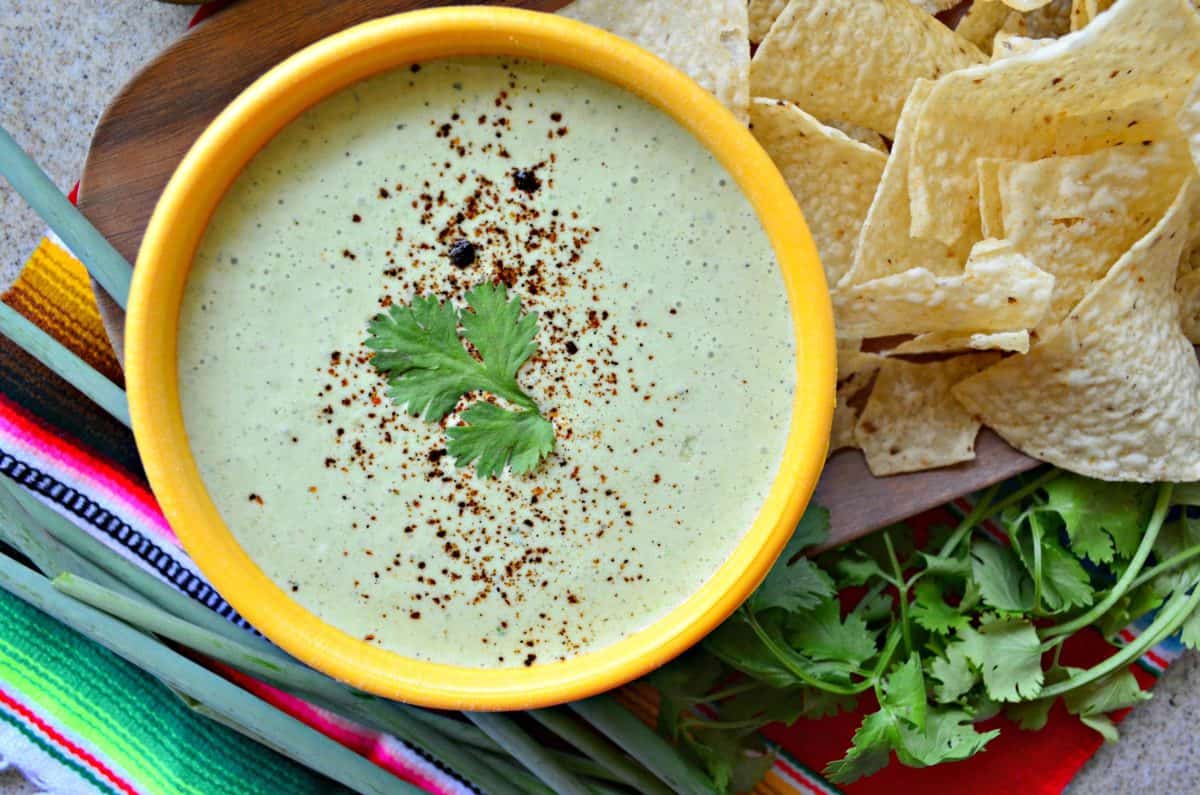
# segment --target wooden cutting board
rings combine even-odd
[[[316,40],[357,23],[390,14],[452,2],[408,0],[241,0],[192,30],[154,59],[125,86],[104,113],[93,136],[80,187],[79,207],[120,252],[132,262],[157,199],[179,161],[210,120],[247,85],[273,65]],[[835,454],[826,465],[815,499],[832,511],[833,543],[854,538],[1036,466],[1036,462],[1017,452],[986,430],[978,440],[976,461],[939,470],[882,478],[871,477],[859,452],[847,450]],[[102,313],[119,354],[123,346],[122,313],[106,296],[101,296]],[[495,3],[554,12],[568,0],[505,0]]]

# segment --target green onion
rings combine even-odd
[[[429,710],[406,707],[415,720],[426,725],[450,739],[486,751],[503,753],[503,749],[490,738],[476,727],[470,723]]]
[[[590,724],[641,763],[676,792],[685,795],[708,795],[715,791],[712,782],[681,755],[679,751],[609,696],[602,695],[580,701],[572,702],[568,706]]]
[[[589,791],[573,774],[566,770],[543,748],[509,718],[500,714],[467,712],[466,717],[559,795],[590,795]]]
[[[627,757],[608,741],[580,722],[567,712],[560,709],[529,710],[528,714],[545,727],[609,770],[622,782],[629,785],[644,795],[669,795],[670,791],[659,781]]]
[[[112,416],[127,426],[131,424],[125,392],[40,328],[7,304],[0,303],[0,332],[73,386]]]
[[[483,757],[486,763],[498,773],[520,788],[522,792],[528,795],[555,795],[554,791],[548,787],[526,769],[513,762],[512,758],[502,751],[498,753],[484,753]]]
[[[20,147],[6,130],[0,125],[0,172],[86,266],[90,273],[122,308],[126,308],[132,275],[132,267],[69,201],[39,167]]]
[[[205,628],[244,645],[278,653],[282,653],[266,640],[234,625],[216,613],[130,562],[66,518],[54,511],[14,484],[7,484],[20,505],[49,535],[123,584],[151,603],[184,620]],[[89,579],[96,581],[97,577],[79,572]],[[108,582],[99,582],[107,587],[113,587]]]
[[[534,795],[557,795],[552,790],[527,771],[511,761],[511,757],[504,756],[493,753],[485,753],[487,763],[528,792]],[[629,790],[623,787],[613,785],[605,781],[599,781],[588,779],[584,783],[591,795],[629,795]]]
[[[475,756],[452,741],[412,720],[399,705],[372,698],[364,698],[346,687],[274,650],[265,652],[207,629],[189,623],[158,608],[135,601],[81,578],[66,574],[55,578],[54,587],[78,600],[119,618],[134,626],[169,639],[281,688],[298,694],[347,717],[354,718],[420,747],[489,792],[498,795],[515,795],[515,791],[476,760]]]
[[[253,739],[278,751],[292,759],[359,792],[383,795],[419,795],[421,791],[398,779],[366,759],[273,707],[139,631],[59,592],[44,578],[11,559],[0,555],[0,587],[178,690],[204,703],[213,713],[251,728]]]
[[[45,574],[52,577],[64,572],[71,572],[94,577],[110,585],[115,585],[107,575],[49,535],[29,515],[15,497],[23,488],[3,477],[3,485],[0,489],[0,536],[27,557]]]

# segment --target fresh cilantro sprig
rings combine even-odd
[[[516,375],[523,364],[537,351],[536,337],[538,330],[536,313],[522,313],[519,298],[509,298],[505,285],[483,282],[466,293],[466,310],[428,296],[415,296],[408,305],[394,305],[371,320],[366,346],[374,352],[372,363],[389,381],[389,397],[411,415],[433,423],[442,421],[466,394],[487,392],[513,405],[512,410],[488,401],[475,403],[460,414],[464,424],[447,427],[447,451],[459,468],[474,464],[478,477],[492,477],[508,466],[515,475],[532,472],[555,447],[554,427],[517,382]],[[464,337],[479,355],[474,355],[462,344]]]
[[[1023,729],[1040,729],[1056,701],[1110,741],[1117,731],[1107,714],[1147,698],[1128,669],[1142,653],[1176,631],[1191,649],[1200,645],[1200,484],[1154,485],[1104,483],[1048,469],[1013,487],[990,489],[957,527],[936,529],[914,545],[912,532],[898,526],[812,559],[803,553],[825,542],[828,512],[810,506],[783,555],[755,594],[698,649],[650,677],[662,696],[658,729],[708,770],[719,791],[731,792],[771,761],[756,733],[764,724],[822,717],[874,701],[843,757],[830,763],[825,774],[843,783],[874,773],[894,757],[908,766],[926,766],[970,758],[1004,729],[978,725],[1002,713]],[[1059,662],[1064,641],[1093,626],[1109,637],[1152,609],[1158,613],[1137,639],[1092,668],[1078,669]]]

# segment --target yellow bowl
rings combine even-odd
[[[167,186],[149,224],[138,259],[126,321],[128,394],[137,444],[154,493],[190,555],[226,600],[273,642],[313,667],[364,691],[429,707],[482,710],[534,708],[590,696],[646,674],[694,644],[726,618],[760,582],[782,549],[812,493],[826,453],[834,399],[835,351],[831,309],[823,272],[803,218],[780,174],[747,130],[712,97],[683,74],[638,47],[595,28],[547,14],[488,7],[459,7],[415,12],[368,22],[318,42],[270,70],[233,101],[196,141]],[[192,259],[214,209],[247,162],[284,126],[322,99],[373,74],[415,62],[464,55],[510,55],[565,65],[615,83],[660,107],[712,151],[751,202],[774,246],[791,304],[797,348],[797,384],[790,430],[780,468],[757,518],[728,559],[700,589],[662,619],[611,646],[564,661],[519,668],[488,670],[419,661],[376,647],[333,627],[301,607],[259,569],[227,529],[207,492],[190,451],[178,394],[176,350],[179,309]]]

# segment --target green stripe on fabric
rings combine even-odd
[[[80,777],[93,784],[97,789],[112,795],[122,795],[119,791],[115,789],[106,781],[99,778],[87,767],[63,752],[56,746],[48,742],[24,722],[19,716],[12,714],[0,705],[0,720],[12,726],[34,745],[64,766],[77,773]]]
[[[343,788],[287,760],[227,728],[194,713],[156,680],[9,594],[0,591],[0,677],[38,705],[38,711],[68,728],[133,778],[140,789],[165,795],[265,795],[345,792]]]
[[[103,754],[135,774],[142,786],[160,792],[165,782],[156,769],[141,771],[129,766],[130,759],[118,759],[108,752],[113,747],[132,753],[138,745],[138,736],[131,731],[127,716],[111,714],[93,709],[86,698],[77,698],[88,689],[79,676],[87,667],[61,665],[68,660],[59,661],[59,665],[49,666],[42,656],[30,653],[28,643],[22,635],[0,631],[0,678],[16,687],[29,699],[36,702],[44,716],[80,737],[86,737],[89,743]],[[0,603],[0,628],[7,629],[4,622],[6,605]],[[126,691],[125,696],[133,700],[133,695]],[[29,628],[19,624],[24,631]]]

